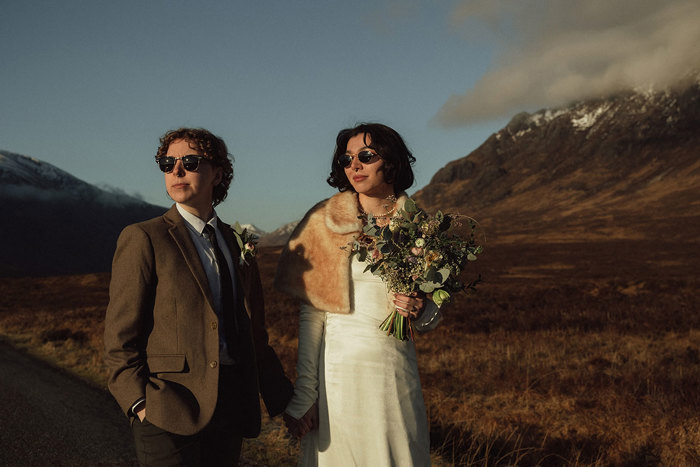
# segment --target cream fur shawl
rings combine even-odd
[[[278,290],[287,293],[320,310],[337,313],[349,313],[351,308],[350,289],[350,250],[340,248],[349,245],[361,231],[363,226],[360,216],[359,205],[355,193],[346,191],[320,202],[309,211],[295,229],[281,255],[275,279],[275,286]],[[407,198],[406,194],[402,192],[397,201],[397,211],[402,208]]]

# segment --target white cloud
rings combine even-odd
[[[624,89],[639,87],[666,86],[677,81],[689,72],[700,69],[700,4],[695,0],[590,0],[577,2],[558,0],[524,2],[520,0],[464,0],[456,7],[451,18],[453,25],[476,34],[488,34],[500,47],[499,57],[490,71],[463,95],[454,95],[449,98],[435,118],[443,126],[458,126],[486,119],[505,116],[524,110],[563,105],[575,100],[609,95]]]

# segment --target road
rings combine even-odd
[[[93,387],[73,376],[20,352],[0,340],[0,466],[136,466],[134,449],[128,422],[110,395],[104,390]]]

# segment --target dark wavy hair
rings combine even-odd
[[[217,206],[226,198],[229,187],[233,178],[233,167],[232,162],[233,158],[228,152],[225,142],[220,138],[205,129],[199,128],[180,128],[175,130],[171,130],[165,133],[160,139],[160,143],[156,157],[161,157],[165,156],[170,144],[177,140],[185,140],[192,146],[199,151],[216,167],[222,168],[222,178],[220,183],[214,187],[213,192],[212,205]]]
[[[354,127],[341,130],[336,137],[336,144],[331,167],[331,172],[327,180],[328,184],[342,192],[348,190],[355,191],[347,178],[344,168],[339,165],[338,158],[346,153],[348,140],[357,135],[364,133],[364,141],[367,146],[375,151],[384,161],[384,176],[387,183],[393,184],[395,195],[405,190],[414,184],[414,175],[411,165],[416,162],[414,157],[399,134],[391,128],[385,125],[377,123],[361,123]]]

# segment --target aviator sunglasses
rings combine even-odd
[[[177,161],[181,159],[183,167],[187,171],[192,172],[197,170],[201,160],[206,157],[199,155],[186,155],[181,157],[172,157],[170,156],[156,157],[156,161],[161,171],[165,173],[169,173],[172,172]]]
[[[340,167],[344,168],[348,168],[352,163],[353,157],[357,157],[360,162],[364,164],[367,164],[373,161],[376,157],[380,157],[379,155],[368,150],[363,150],[358,153],[357,156],[352,156],[348,154],[344,154],[338,157],[337,162]]]

